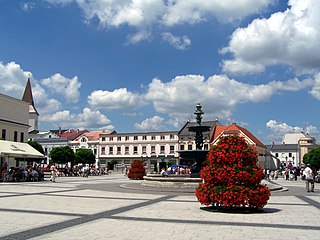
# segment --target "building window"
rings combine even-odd
[[[6,140],[6,129],[2,129],[2,133],[1,138],[4,140]]]
[[[117,141],[121,141],[121,136],[118,136],[117,139]]]
[[[20,137],[20,142],[24,142],[24,132],[21,132]]]
[[[151,153],[153,153],[154,155],[155,151],[155,146],[151,146]]]
[[[101,154],[104,155],[105,155],[105,147],[102,147],[101,150]]]
[[[14,131],[14,142],[17,142],[18,140],[18,132],[16,131]]]
[[[166,139],[165,138],[165,135],[161,135],[160,138],[162,140]]]
[[[81,138],[81,142],[86,142],[86,139],[85,138]]]
[[[109,141],[113,141],[113,137],[109,137]]]
[[[146,151],[146,146],[142,146],[142,153],[144,153],[145,155]]]
[[[94,155],[97,155],[97,149],[93,149]]]
[[[138,153],[138,148],[139,147],[135,146],[133,148],[133,153],[136,154]]]
[[[278,152],[277,154],[276,152],[275,155],[278,159],[279,156]]]
[[[208,150],[208,144],[204,144],[204,150]]]
[[[128,141],[129,140],[129,136],[125,136],[125,141]]]
[[[174,139],[174,135],[172,134],[170,134],[170,139]]]
[[[127,147],[129,146],[125,147],[125,154],[129,154],[129,147]]]
[[[109,147],[109,154],[112,155],[113,155],[113,147]]]
[[[117,154],[121,154],[121,147],[117,147]]]
[[[138,140],[138,136],[134,136],[134,139],[135,141]]]
[[[170,145],[170,153],[174,153],[175,149],[175,146],[174,145]]]
[[[102,142],[106,141],[106,139],[107,138],[103,137],[101,139]]]
[[[192,145],[190,145],[192,144],[188,145],[188,150],[192,150]]]
[[[143,140],[147,140],[147,136],[145,135],[143,136],[142,137]]]
[[[160,153],[165,153],[165,146],[160,146]]]
[[[292,153],[290,151],[289,155],[290,159],[292,157]]]
[[[151,137],[151,140],[155,140],[156,138],[155,134],[154,136],[153,134]]]
[[[180,145],[180,150],[184,151],[183,150],[185,149],[184,146],[185,145]]]

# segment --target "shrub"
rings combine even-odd
[[[131,164],[131,168],[129,169],[128,176],[129,179],[143,179],[143,175],[144,176],[146,175],[145,170],[145,163],[143,161],[139,160],[134,160]]]
[[[257,167],[258,156],[255,148],[247,144],[243,138],[231,134],[230,136],[222,137],[216,146],[213,146],[208,153],[206,161],[206,166],[200,171],[200,176],[203,181],[197,188],[196,195],[200,203],[206,206],[211,206],[224,209],[249,207],[251,209],[256,209],[264,207],[266,205],[270,195],[270,191],[266,186],[262,186],[260,183],[263,178],[263,171],[261,167]]]

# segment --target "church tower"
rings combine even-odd
[[[33,131],[34,130],[38,130],[38,120],[39,114],[36,109],[34,105],[34,102],[31,88],[30,79],[29,77],[28,79],[24,93],[22,99],[22,101],[28,102],[30,104],[29,107],[29,123],[30,127],[29,128],[29,132]]]

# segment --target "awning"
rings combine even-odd
[[[0,157],[7,157],[26,158],[44,158],[44,155],[42,154],[31,146],[29,144],[25,143],[16,142],[0,140]]]

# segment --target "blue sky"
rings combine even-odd
[[[40,116],[40,129],[73,128],[84,128],[90,130],[115,130],[119,132],[129,132],[179,130],[185,121],[194,119],[193,113],[197,102],[203,104],[204,120],[218,119],[224,125],[235,122],[250,131],[266,144],[280,142],[285,133],[305,131],[319,140],[320,60],[320,1],[316,0],[277,0],[245,0],[241,1],[227,0],[86,0],[0,0],[0,93],[18,98],[22,97],[27,78],[31,78],[35,103]]]

